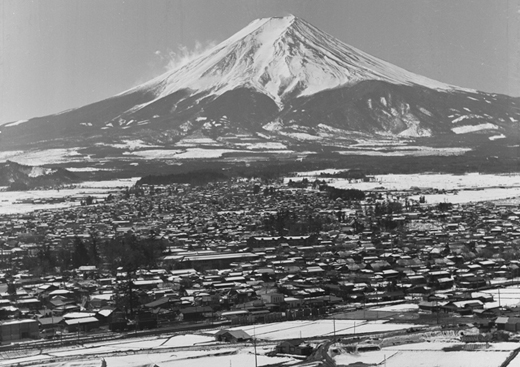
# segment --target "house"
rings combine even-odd
[[[183,320],[186,321],[194,321],[201,320],[205,318],[205,316],[209,316],[213,315],[213,310],[211,307],[207,306],[198,306],[194,307],[188,307],[180,309],[180,312],[183,316]]]
[[[520,318],[518,317],[509,317],[506,322],[505,325],[505,330],[508,331],[512,332],[516,332],[520,331]]]
[[[83,331],[87,332],[98,327],[99,327],[99,320],[95,317],[82,317],[84,318],[79,318],[67,319],[64,321],[68,332],[76,332]]]
[[[222,341],[232,343],[246,342],[252,340],[252,337],[248,334],[242,330],[233,330],[223,329],[221,330],[215,334],[215,339],[218,341]]]
[[[291,340],[286,340],[281,342],[275,347],[276,353],[285,354],[289,354],[309,356],[313,351],[313,347],[307,344],[301,339],[295,339]]]
[[[497,317],[495,320],[495,324],[498,330],[505,330],[508,322],[508,317]]]
[[[468,314],[472,314],[474,309],[483,309],[483,304],[481,301],[477,300],[466,300],[462,301],[452,301],[447,303],[444,307],[447,310],[456,312],[462,315]]]
[[[59,329],[60,327],[60,323],[64,320],[63,317],[55,316],[57,317],[42,317],[38,318],[38,321],[40,330],[53,329]]]

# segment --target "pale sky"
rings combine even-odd
[[[294,14],[348,44],[413,72],[447,83],[489,92],[520,96],[520,0],[145,0],[0,0],[0,123],[52,114],[107,98],[163,73],[175,53],[179,58],[184,53],[219,43],[257,18]]]

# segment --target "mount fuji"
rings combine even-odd
[[[6,151],[56,149],[76,149],[74,157],[82,156],[95,157],[108,156],[129,159],[159,158],[174,159],[219,157],[231,153],[309,154],[325,150],[346,155],[356,154],[395,153],[396,146],[407,154],[462,154],[483,144],[499,144],[519,142],[520,98],[462,88],[423,77],[386,62],[348,45],[299,18],[287,16],[255,20],[234,35],[187,63],[138,86],[105,100],[52,115],[0,125],[0,149]]]

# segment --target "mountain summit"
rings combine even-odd
[[[152,91],[159,99],[184,88],[188,88],[200,91],[209,90],[216,94],[244,87],[251,88],[270,97],[282,107],[285,99],[311,95],[324,90],[344,86],[353,85],[365,80],[376,80],[405,85],[417,85],[444,90],[453,90],[457,88],[412,73],[371,56],[340,41],[302,20],[291,15],[285,17],[257,19],[239,32],[206,52],[185,66],[169,71],[147,83],[130,91],[141,90]]]
[[[1,125],[0,143],[3,149],[26,148],[88,148],[101,147],[137,151],[149,148],[176,149],[181,153],[188,147],[199,146],[254,150],[275,147],[279,150],[299,151],[324,148],[338,150],[355,147],[370,141],[390,140],[399,144],[412,144],[418,139],[424,144],[469,146],[478,143],[516,137],[519,130],[520,99],[456,87],[418,75],[367,54],[348,45],[299,18],[288,16],[255,20],[232,36],[186,64],[171,70],[143,84],[105,100],[53,115]]]

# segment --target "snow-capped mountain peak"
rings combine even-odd
[[[158,99],[182,89],[205,90],[217,95],[239,87],[249,87],[267,95],[280,105],[288,94],[292,97],[310,95],[320,91],[355,84],[364,80],[380,80],[396,84],[411,85],[415,84],[444,91],[461,89],[417,75],[367,54],[338,40],[297,17],[289,16],[257,19],[238,32],[182,67],[169,71],[145,84],[137,88],[153,91]]]

